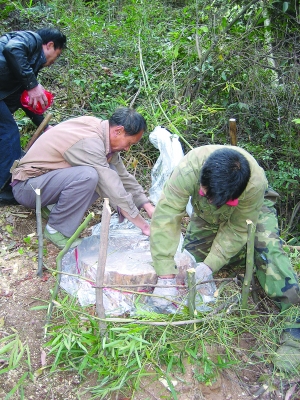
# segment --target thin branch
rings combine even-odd
[[[135,94],[133,98],[130,103],[129,107],[132,108],[134,105],[135,101],[139,95],[141,90],[141,79],[140,81],[140,85],[137,92]]]
[[[140,320],[132,318],[128,318],[108,317],[104,319],[98,318],[100,317],[93,316],[93,320],[94,319],[98,321],[102,320],[103,322],[110,323],[108,322],[115,323],[132,323],[144,325],[157,326],[176,326],[193,324],[206,322],[211,319],[215,318],[218,314],[221,311],[229,304],[231,306],[239,301],[239,297],[235,295],[235,298],[223,303],[218,307],[215,308],[211,313],[204,318],[187,320],[175,321],[166,321]],[[90,319],[91,315],[84,312],[77,310],[73,310],[78,314],[83,315]],[[58,307],[62,306],[56,302]]]
[[[194,317],[196,308],[195,304],[196,290],[195,270],[194,268],[190,268],[186,271],[187,273],[187,279],[189,291],[188,292],[188,306],[190,317]]]
[[[60,281],[61,277],[62,260],[63,256],[67,253],[70,248],[72,244],[78,237],[81,233],[87,226],[90,221],[94,216],[93,212],[86,217],[84,221],[77,229],[74,234],[70,237],[65,246],[59,253],[56,259],[57,271],[59,273],[56,282],[56,284],[53,291],[51,301],[48,308],[46,320],[45,332],[46,334],[47,327],[50,322],[52,313],[53,305],[53,301],[56,300],[59,288]]]
[[[142,284],[144,283],[138,284],[114,284],[116,285],[108,284],[104,284],[101,286],[93,285],[97,282],[96,281],[90,278],[86,278],[80,275],[76,274],[69,273],[64,271],[58,271],[53,269],[46,266],[47,270],[56,274],[66,275],[68,276],[72,276],[76,278],[84,280],[92,284],[94,288],[100,287],[105,288],[119,288],[140,287],[158,287],[156,286],[163,287],[174,287],[187,288],[187,286],[185,285],[166,285],[146,284]],[[216,279],[198,282],[202,284],[206,283],[215,282],[231,281],[237,283],[237,279],[235,278],[216,278]]]
[[[251,6],[260,1],[261,0],[252,0],[246,5],[245,6],[236,16],[228,25],[224,30],[223,32],[225,35],[240,18]],[[214,38],[210,47],[205,53],[203,57],[202,57],[200,61],[200,65],[199,69],[201,70],[202,66],[204,63],[208,58],[210,54],[214,49],[218,43],[219,41],[219,35],[216,35]]]

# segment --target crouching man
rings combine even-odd
[[[140,228],[145,235],[150,235],[150,228],[147,222],[139,213],[140,208],[144,208],[151,219],[154,208],[144,193],[143,189],[132,175],[128,173],[121,159],[119,152],[129,150],[132,145],[139,142],[147,127],[145,119],[133,109],[127,108],[121,108],[116,110],[109,120],[103,120],[90,116],[79,117],[62,122],[43,134],[33,145],[22,159],[12,173],[12,184],[14,197],[22,205],[29,208],[36,208],[36,195],[34,189],[41,189],[41,195],[42,213],[49,213],[49,219],[45,229],[44,236],[58,247],[63,248],[68,240],[74,233],[80,224],[86,211],[99,196],[109,198],[111,205],[124,217]],[[54,204],[50,212],[45,206]]]
[[[173,285],[176,285],[175,276],[177,272],[174,262],[174,256],[179,242],[181,227],[181,220],[184,215],[190,196],[193,208],[193,212],[186,234],[183,247],[191,253],[197,261],[196,280],[210,280],[213,274],[224,266],[245,259],[245,246],[247,239],[247,220],[251,220],[256,225],[255,244],[255,257],[256,275],[263,289],[283,312],[293,304],[300,305],[299,284],[289,259],[284,251],[279,236],[278,223],[274,205],[279,194],[270,189],[263,170],[249,153],[241,148],[221,145],[208,145],[191,150],[174,170],[164,187],[152,219],[150,240],[152,257],[160,285],[170,285],[170,288],[155,288],[154,293],[158,290],[160,295],[165,297],[154,300],[156,307],[164,311],[168,306],[176,294]],[[282,344],[273,363],[283,370],[294,371],[300,366],[300,328],[285,329],[282,338]]]

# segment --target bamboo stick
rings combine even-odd
[[[37,275],[42,278],[43,272],[42,270],[43,266],[43,232],[42,227],[41,206],[41,190],[39,189],[35,189],[36,197],[36,221],[37,225],[38,245],[38,268]]]
[[[254,240],[255,228],[253,222],[250,220],[246,220],[247,226],[248,224],[247,241],[246,264],[246,268],[244,280],[242,290],[242,298],[241,302],[242,312],[243,314],[247,308],[247,304],[250,288],[250,286],[252,279],[254,267]]]
[[[103,301],[103,287],[105,270],[107,255],[108,239],[109,233],[109,229],[111,214],[111,209],[109,205],[109,199],[104,197],[104,201],[102,214],[100,236],[100,245],[99,250],[98,265],[96,277],[96,285],[98,286],[96,289],[96,310],[98,315],[100,319],[105,319],[105,311]],[[99,321],[100,334],[103,336],[106,330],[106,323],[102,321]]]
[[[56,280],[56,284],[52,293],[52,296],[51,301],[49,305],[47,313],[46,322],[45,332],[46,334],[47,327],[50,322],[52,313],[53,306],[58,294],[59,285],[61,278],[61,274],[60,274],[62,266],[62,260],[63,256],[67,253],[70,248],[72,244],[78,237],[81,233],[87,226],[90,221],[94,216],[94,214],[92,211],[85,219],[83,223],[79,226],[75,232],[69,239],[66,244],[66,245],[59,253],[56,259],[57,270],[58,276]]]
[[[187,276],[188,290],[189,288],[188,295],[188,304],[189,314],[192,319],[195,315],[196,306],[195,308],[196,287],[195,270],[194,268],[190,268],[185,272],[187,272]]]

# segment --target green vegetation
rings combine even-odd
[[[243,370],[260,366],[259,370],[264,369],[266,364],[271,367],[272,358],[276,351],[279,337],[288,320],[293,324],[300,316],[299,307],[293,307],[281,314],[274,312],[266,299],[261,298],[259,308],[249,299],[247,312],[241,309],[241,291],[235,280],[223,282],[219,287],[219,295],[210,313],[196,313],[197,324],[189,320],[188,308],[184,308],[180,314],[170,315],[160,315],[145,311],[137,299],[135,316],[107,317],[105,334],[101,333],[99,327],[99,319],[95,314],[94,307],[81,307],[73,297],[65,296],[54,302],[55,306],[52,320],[47,330],[47,335],[42,352],[47,359],[39,370],[32,370],[28,345],[21,342],[17,333],[12,328],[12,333],[0,340],[0,355],[2,366],[0,375],[16,369],[21,377],[9,394],[19,393],[21,400],[29,379],[36,380],[39,376],[64,372],[71,372],[79,377],[78,400],[86,391],[94,399],[113,399],[125,396],[133,399],[136,393],[142,388],[162,378],[166,381],[170,390],[170,399],[177,399],[177,393],[172,381],[184,379],[185,372],[192,367],[194,378],[199,382],[209,386],[214,384],[224,369],[232,369],[242,374]],[[278,377],[286,379],[284,374],[276,371],[272,374],[261,378],[261,384],[267,383],[271,392],[280,389]],[[46,310],[47,304],[30,308],[33,311]],[[87,387],[86,380],[93,377],[97,384]]]
[[[176,391],[171,382],[184,374],[188,365],[192,365],[196,380],[210,386],[215,382],[223,369],[234,368],[241,370],[246,367],[244,360],[250,365],[270,363],[276,349],[276,345],[287,315],[271,315],[259,314],[250,303],[250,311],[242,316],[239,302],[234,302],[233,299],[239,298],[240,290],[234,283],[227,284],[211,313],[200,313],[194,317],[200,320],[197,324],[189,323],[188,310],[184,310],[182,314],[170,316],[144,312],[137,304],[137,314],[135,318],[107,318],[107,329],[105,335],[101,337],[98,318],[92,315],[93,311],[89,308],[78,307],[74,301],[66,297],[55,303],[56,316],[48,331],[49,340],[45,345],[48,356],[52,354],[52,362],[48,367],[52,373],[69,370],[79,375],[83,381],[93,374],[97,376],[99,384],[87,389],[95,398],[104,399],[115,393],[134,397],[134,393],[146,382],[155,381],[162,377],[167,381],[172,393],[172,398],[177,399]],[[245,337],[253,344],[241,349],[240,342]],[[299,314],[299,310],[293,308],[288,311],[293,320]],[[185,319],[188,324],[180,324]],[[164,327],[159,325],[165,321]],[[222,308],[226,302],[227,306]]]
[[[162,125],[181,137],[185,153],[192,147],[213,143],[229,143],[228,128],[229,118],[235,118],[238,126],[238,144],[251,152],[265,169],[270,183],[282,196],[277,205],[282,236],[290,246],[300,246],[300,179],[299,156],[300,140],[299,57],[300,51],[299,12],[291,2],[276,1],[174,0],[167,1],[123,0],[105,1],[81,0],[51,1],[17,0],[10,3],[0,1],[0,16],[3,33],[10,30],[35,29],[48,25],[60,27],[68,37],[68,48],[54,66],[41,72],[40,76],[43,86],[55,94],[55,102],[51,109],[54,124],[71,117],[90,115],[106,118],[119,106],[133,106],[147,118],[149,133],[156,125]],[[241,368],[241,353],[236,352],[240,339],[246,334],[255,338],[260,347],[242,350],[250,363],[269,363],[282,329],[282,316],[268,313],[259,314],[256,309],[241,317],[238,303],[214,315],[201,315],[203,322],[195,325],[165,326],[109,322],[106,337],[101,339],[97,319],[65,297],[59,301],[53,323],[49,328],[46,349],[53,358],[49,371],[71,370],[79,374],[82,380],[94,373],[101,383],[89,389],[95,398],[103,398],[117,392],[125,395],[137,391],[144,377],[165,377],[175,400],[177,392],[171,381],[171,373],[184,371],[186,362],[194,364],[196,379],[210,386],[223,368]],[[144,186],[150,186],[149,170],[157,158],[157,152],[146,138],[126,155],[126,166],[133,171]],[[25,372],[31,376],[29,357],[26,347],[19,341],[16,332],[0,341],[0,354],[8,368],[13,369],[26,360],[28,367]],[[35,128],[22,112],[17,112],[16,117],[22,133],[22,146],[26,145]],[[296,270],[300,271],[299,250],[286,248]],[[140,315],[139,320],[158,319],[158,315]],[[22,376],[16,389],[22,394],[23,381],[28,376]],[[218,348],[218,355],[212,357],[210,345]],[[184,317],[170,316],[170,322]],[[227,291],[225,300],[235,296]],[[27,247],[35,246],[28,238]]]
[[[117,106],[133,106],[148,119],[149,133],[156,125],[163,125],[181,137],[185,153],[192,147],[210,143],[229,143],[228,126],[229,118],[235,118],[238,126],[238,144],[251,152],[266,170],[271,184],[281,195],[278,210],[285,238],[299,244],[299,212],[290,220],[299,200],[299,52],[298,11],[291,2],[272,1],[265,3],[258,0],[239,2],[197,0],[169,1],[88,1],[76,0],[40,2],[19,0],[12,3],[12,9],[7,18],[7,6],[0,6],[0,16],[3,20],[3,29],[33,29],[49,25],[57,26],[68,35],[68,49],[54,67],[42,70],[41,79],[44,86],[55,94],[55,102],[51,110],[54,114],[53,124],[74,116],[89,114],[107,118]],[[137,150],[137,161],[141,163],[136,170],[142,174],[146,156],[148,168],[153,163],[157,155],[156,149],[145,138]],[[25,117],[17,113],[17,119],[23,133],[22,142],[24,146],[34,128]]]
[[[23,384],[27,377],[33,378],[31,370],[30,354],[28,345],[22,343],[17,332],[13,333],[4,337],[5,338],[0,339],[0,352],[1,364],[0,375],[14,370],[20,367],[22,361],[24,364],[25,362],[27,371],[23,373],[21,377],[16,384],[9,393],[5,396],[4,400],[9,400],[17,391],[19,394],[21,399],[24,399],[24,391]],[[0,320],[0,328],[1,326],[1,318]]]

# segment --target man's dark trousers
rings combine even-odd
[[[16,123],[11,112],[3,99],[0,102],[0,191],[9,180],[11,175],[10,173],[10,169],[12,165],[15,160],[20,158],[21,156],[20,134]]]

